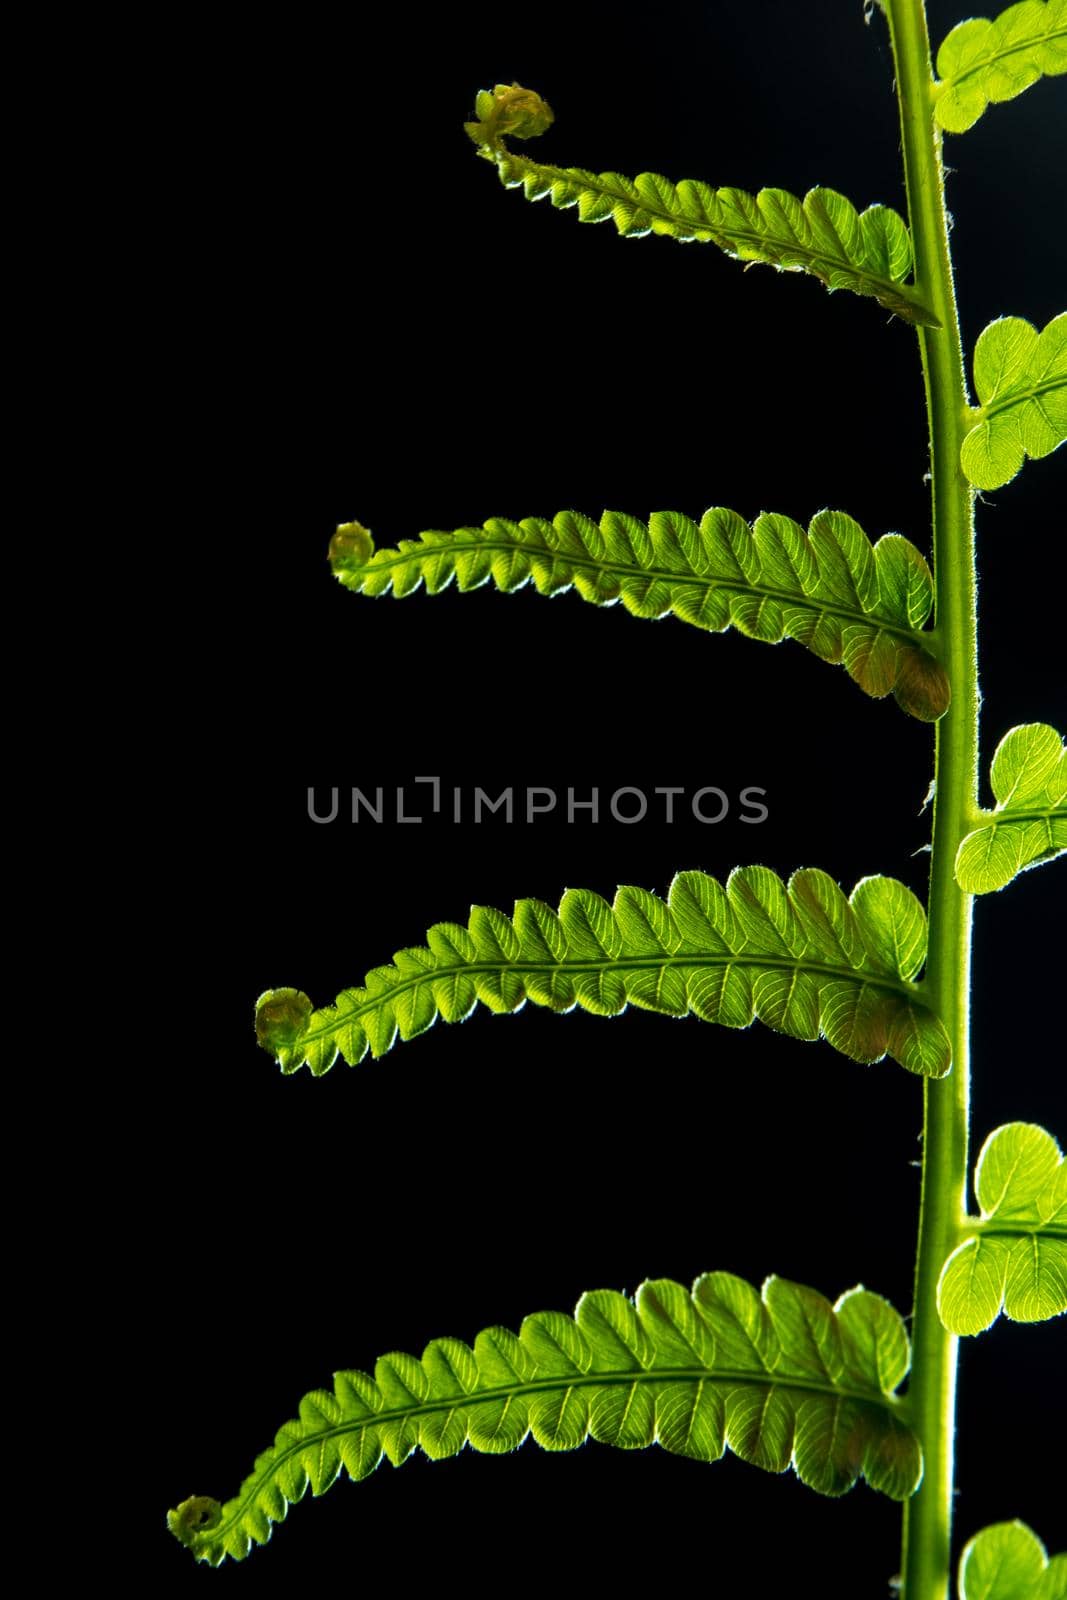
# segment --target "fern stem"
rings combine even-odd
[[[923,0],[886,0],[895,63],[910,224],[915,252],[917,289],[937,313],[939,329],[918,329],[927,403],[931,458],[936,615],[954,699],[937,727],[935,804],[929,902],[930,943],[925,982],[929,1001],[941,1018],[953,1043],[953,1072],[943,1083],[926,1083],[922,1187],[913,1326],[912,1414],[923,1444],[925,1465],[922,1486],[904,1510],[903,1600],[947,1600],[950,1585],[957,1340],[942,1327],[936,1308],[936,1287],[942,1265],[958,1240],[965,1210],[969,1108],[968,1012],[970,987],[971,899],[957,887],[954,858],[976,800],[978,702],[973,497],[959,463],[968,410],[949,247],[940,136],[933,123],[934,86]]]

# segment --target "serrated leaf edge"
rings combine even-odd
[[[870,297],[907,321],[933,327],[941,326],[933,310],[922,301],[915,287],[903,281],[912,264],[910,238],[903,220],[889,207],[874,205],[860,215],[846,198],[827,188],[810,190],[802,201],[780,189],[762,189],[755,196],[736,188],[716,188],[694,180],[682,180],[677,186],[659,174],[643,172],[632,180],[612,172],[597,173],[536,162],[511,150],[481,121],[465,125],[482,156],[495,163],[505,188],[523,186],[528,200],[548,197],[555,208],[578,207],[579,221],[596,223],[611,218],[624,238],[661,232],[684,242],[711,242],[736,259],[762,262],[786,271],[804,271],[819,278],[831,290],[843,287]],[[862,255],[852,256],[838,233],[835,249],[806,242],[793,224],[819,238],[812,217],[826,206],[843,209]],[[888,226],[899,240],[908,240],[908,258],[896,276],[872,270],[869,253],[878,249],[879,236]],[[729,219],[728,208],[761,220],[763,226]],[[781,231],[776,234],[768,217],[782,215]]]
[[[677,873],[665,901],[639,888],[621,886],[612,905],[588,890],[568,890],[557,911],[536,900],[518,900],[512,919],[492,908],[473,907],[469,925],[437,924],[428,933],[428,946],[400,950],[392,966],[372,969],[363,988],[343,991],[334,1006],[315,1012],[306,996],[292,989],[266,991],[257,1004],[257,1037],[288,1074],[306,1064],[319,1076],[340,1057],[354,1066],[369,1052],[377,1057],[431,1027],[437,1019],[464,1021],[479,1002],[500,1013],[518,1011],[527,999],[561,1012],[579,1006],[598,1015],[617,1015],[630,1004],[675,1016],[691,1014],[743,1029],[757,1018],[794,1038],[825,1038],[848,1058],[870,1063],[888,1054],[912,1071],[942,1077],[952,1065],[948,1035],[912,980],[925,958],[926,922],[921,903],[898,881],[878,876],[860,880],[848,900],[830,877],[814,868],[799,869],[786,884],[768,868],[735,868],[724,886],[700,871]],[[907,939],[908,974],[889,966],[879,917],[897,917],[893,935]],[[772,950],[753,948],[748,930],[755,927]],[[680,981],[665,998],[662,984],[672,971]],[[653,976],[652,989],[638,981],[641,974]]]
[[[1067,802],[1043,807],[1028,805],[1015,808],[1010,800],[998,802],[993,809],[978,812],[971,819],[981,825],[970,829],[961,841],[957,851],[954,869],[955,880],[965,892],[973,894],[995,893],[1009,886],[1022,873],[1057,859],[1067,851]],[[1007,877],[998,874],[998,880],[983,888],[975,874],[966,870],[967,857],[984,844],[987,853],[993,849],[998,832],[1031,822],[1040,822],[1045,824],[1045,846],[1021,861]],[[991,771],[1011,739],[1032,729],[1046,728],[1061,739],[1061,760],[1067,759],[1067,743],[1050,724],[1020,724],[1008,731],[998,743],[991,762]],[[1055,828],[1061,822],[1062,829]]]
[[[979,1217],[967,1216],[960,1230],[963,1236],[946,1259],[937,1283],[937,1313],[947,1330],[961,1337],[974,1337],[992,1327],[1002,1314],[1009,1321],[1027,1324],[1053,1320],[1067,1313],[1067,1225],[1054,1221],[1025,1221],[1010,1214],[1012,1205],[1019,1205],[1007,1192],[991,1212],[981,1207]],[[1008,1278],[1015,1249],[1027,1241],[1035,1252],[1044,1243],[1063,1247],[1061,1299],[1053,1310],[1036,1315],[1022,1314],[1023,1304]],[[958,1316],[950,1321],[943,1305],[954,1266],[970,1256],[972,1275],[981,1270],[999,1279],[999,1297],[992,1315],[981,1325],[968,1326]],[[992,1146],[1017,1128],[1040,1133],[1052,1145],[1060,1158],[1052,1173],[1061,1175],[1065,1160],[1056,1139],[1038,1124],[1010,1123],[999,1126],[986,1137],[974,1166],[975,1192],[980,1192],[981,1172]],[[996,1248],[983,1254],[982,1246],[984,1241],[1005,1240],[1011,1247],[1006,1253]],[[1056,1175],[1049,1178],[1041,1193],[1055,1197]],[[1057,1212],[1049,1210],[1050,1219]]]
[[[944,75],[935,84],[935,119],[945,132],[957,134],[966,132],[978,122],[992,104],[1008,103],[1045,76],[1055,76],[1067,70],[1067,5],[1061,0],[1051,0],[1044,8],[1051,24],[1046,32],[1031,35],[999,49],[998,42],[1005,31],[1006,20],[1020,8],[1014,3],[994,19],[970,18],[956,25],[944,39],[937,55],[938,71],[942,70],[943,53],[962,30],[973,29],[975,22],[985,22],[989,25],[985,38],[993,47],[983,58],[956,75]],[[1050,68],[1030,61],[1027,65],[1034,68],[1033,76],[1004,93],[999,92],[1003,85],[982,83],[982,79],[1002,62],[1058,41],[1064,41],[1064,65]],[[952,93],[969,80],[978,80],[970,85],[981,95],[982,104],[962,122],[957,118],[953,127],[947,108],[953,106]]]
[[[891,1498],[906,1499],[921,1479],[921,1446],[907,1424],[908,1402],[895,1393],[911,1361],[903,1323],[886,1301],[858,1287],[832,1305],[814,1291],[775,1276],[765,1280],[760,1294],[730,1273],[712,1273],[698,1279],[689,1293],[668,1279],[645,1282],[632,1299],[610,1290],[583,1295],[572,1319],[550,1312],[526,1317],[519,1335],[489,1327],[468,1347],[453,1339],[431,1340],[420,1362],[401,1352],[380,1358],[373,1377],[359,1372],[336,1373],[334,1392],[313,1391],[301,1402],[299,1419],[283,1425],[234,1498],[223,1506],[207,1497],[192,1497],[167,1516],[171,1531],[201,1560],[217,1566],[229,1555],[240,1561],[306,1493],[323,1494],[346,1469],[353,1480],[368,1476],[387,1453],[397,1466],[418,1447],[435,1459],[454,1455],[467,1445],[486,1450],[518,1448],[532,1433],[545,1448],[575,1449],[590,1437],[634,1449],[656,1442],[675,1452],[715,1461],[728,1449],[774,1472],[793,1466],[819,1492],[838,1495],[865,1476]],[[526,1402],[561,1393],[576,1412],[553,1428],[527,1410],[501,1444],[472,1430],[471,1412],[501,1403]],[[809,1460],[811,1405],[822,1399],[860,1406],[844,1455]],[[886,1317],[895,1329],[902,1357],[892,1389],[858,1381],[860,1370],[873,1359],[856,1340],[870,1332],[858,1307],[869,1304],[883,1326],[875,1336],[874,1365]],[[786,1417],[789,1441],[775,1440],[769,1460],[748,1415],[730,1399],[751,1390],[800,1398]],[[698,1407],[706,1390],[719,1404],[710,1439],[706,1417],[698,1441],[675,1430],[669,1408],[677,1386],[695,1390],[691,1403]],[[596,1416],[596,1392],[648,1384],[655,1387],[643,1418]],[[730,1336],[751,1352],[751,1364],[718,1363],[718,1351]],[[485,1363],[511,1371],[514,1381],[477,1389]],[[838,1377],[809,1370],[822,1359],[820,1337],[830,1340]],[[359,1452],[347,1455],[331,1441],[360,1434]],[[451,1412],[444,1427],[426,1432],[420,1422]],[[815,1464],[833,1479],[813,1482]],[[618,1364],[603,1366],[605,1344]],[[545,1348],[552,1350],[553,1371],[545,1370]],[[883,1432],[871,1431],[872,1419],[881,1414]],[[678,1350],[691,1352],[693,1359],[678,1365]],[[400,1431],[383,1443],[382,1432],[392,1426]]]
[[[874,544],[848,514],[827,509],[814,514],[806,530],[787,516],[763,513],[751,525],[725,507],[711,507],[698,522],[674,511],[654,512],[647,522],[609,509],[597,522],[571,510],[551,518],[489,519],[480,527],[428,531],[375,551],[369,531],[357,523],[341,524],[330,543],[330,564],[338,581],[353,592],[404,597],[424,586],[430,595],[454,585],[463,593],[491,583],[507,594],[531,585],[548,598],[575,588],[584,600],[599,605],[621,604],[637,617],[656,618],[669,614],[712,633],[736,629],[760,642],[777,643],[791,637],[821,659],[842,665],[861,689],[875,699],[892,693],[906,712],[924,721],[938,720],[951,700],[950,684],[937,656],[937,636],[908,620],[928,616],[933,600],[933,583],[923,555],[900,534],[885,534]],[[906,564],[911,590],[898,596],[889,591],[895,559]],[[794,576],[796,586],[760,581],[775,567]],[[835,583],[851,586],[855,600],[819,593]]]

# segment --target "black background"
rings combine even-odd
[[[664,239],[627,240],[504,190],[462,132],[478,88],[514,79],[546,94],[558,122],[531,153],[559,163],[803,192],[816,183],[904,208],[886,27],[858,5],[552,4],[496,15],[483,6],[296,13],[176,29],[168,58],[184,111],[163,162],[175,212],[168,337],[199,378],[171,485],[182,524],[165,576],[181,603],[167,677],[169,838],[141,846],[156,906],[147,951],[176,974],[175,1020],[146,1100],[145,1220],[161,1246],[145,1264],[143,1355],[163,1394],[162,1446],[137,1486],[158,1534],[147,1591],[275,1593],[295,1582],[367,1582],[371,1570],[402,1591],[447,1572],[479,1595],[531,1576],[574,1591],[590,1580],[709,1584],[728,1559],[746,1574],[723,1589],[763,1595],[806,1578],[828,1600],[882,1597],[898,1564],[899,1508],[862,1487],[836,1503],[727,1459],[710,1468],[655,1452],[418,1459],[300,1507],[246,1563],[212,1575],[167,1536],[162,1512],[192,1492],[228,1497],[304,1392],[392,1350],[573,1304],[582,1290],[725,1268],[758,1282],[775,1271],[836,1295],[859,1281],[908,1307],[917,1205],[921,1085],[889,1061],[869,1069],[757,1028],[743,1035],[648,1015],[472,1017],[359,1067],[284,1079],[254,1044],[251,1009],[261,989],[291,983],[322,1004],[439,919],[465,920],[469,906],[634,882],[663,893],[677,868],[818,864],[844,884],[884,871],[924,893],[932,732],[807,654],[525,592],[370,602],[341,590],[324,562],[333,525],[355,516],[385,545],[420,531],[574,508],[781,510],[804,522],[824,504],[844,507],[874,536],[894,528],[928,549],[924,411],[914,332],[872,302]],[[1000,313],[1044,323],[1063,306],[1063,87],[1047,81],[947,146],[964,344]],[[1049,581],[1062,535],[1063,457],[1034,464],[980,509],[984,763],[1010,725],[1063,718],[1062,580]],[[974,1134],[1017,1117],[1064,1128],[1052,929],[1063,886],[1058,866],[977,907]],[[465,788],[686,785],[766,789],[767,822],[571,825],[311,824],[307,788],[397,786],[428,773]],[[1015,1515],[1062,1542],[1039,1453],[1058,1425],[1047,1392],[1059,1329],[1001,1325],[962,1353],[958,1535]],[[929,7],[935,45],[957,17],[941,0]],[[1024,970],[1042,1002],[1019,1014]]]

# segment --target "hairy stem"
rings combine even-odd
[[[960,446],[969,421],[947,230],[940,134],[933,124],[933,76],[923,0],[884,0],[893,44],[909,212],[919,291],[936,312],[941,327],[918,330],[927,401],[931,457],[936,615],[952,689],[952,705],[937,727],[935,805],[929,903],[930,942],[926,978],[927,998],[947,1028],[953,1047],[953,1073],[942,1083],[926,1083],[922,1193],[915,1289],[911,1401],[926,1460],[922,1486],[904,1510],[903,1600],[947,1600],[950,1584],[957,1340],[941,1326],[936,1307],[936,1285],[943,1262],[959,1239],[966,1198],[969,1084],[968,1019],[970,980],[971,902],[954,881],[955,854],[977,800],[977,722],[976,595],[972,493],[960,468]]]

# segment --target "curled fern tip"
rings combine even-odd
[[[256,1003],[256,1034],[259,1044],[284,1065],[297,1042],[304,1033],[313,1009],[310,999],[303,992],[290,988],[265,991]]]
[[[184,1545],[195,1550],[198,1537],[217,1525],[221,1519],[221,1504],[210,1497],[194,1496],[185,1500],[174,1510],[168,1511],[167,1520],[169,1529]]]
[[[329,549],[329,560],[334,574],[367,564],[374,551],[374,542],[369,530],[356,521],[339,525],[331,539]]]
[[[527,139],[542,135],[555,119],[550,106],[536,92],[513,83],[509,85],[497,84],[492,91],[482,90],[477,94],[475,110],[478,121],[465,124],[466,130],[476,144],[487,147],[485,153],[492,158],[492,152],[499,149],[501,139],[505,136]]]

